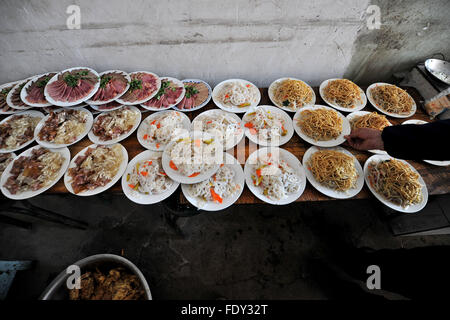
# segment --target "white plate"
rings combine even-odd
[[[372,96],[371,91],[375,86],[382,85],[391,85],[391,84],[379,82],[380,83],[375,83],[369,86],[366,91],[368,100],[372,105],[372,106],[380,112],[386,115],[397,118],[407,118],[415,114],[417,109],[416,103],[415,102],[413,98],[403,89],[413,101],[412,109],[411,109],[410,113],[404,115],[388,112],[383,109],[376,104],[375,101]]]
[[[54,105],[64,107],[74,106],[88,100],[89,99],[96,93],[100,85],[100,81],[99,78],[98,78],[96,83],[91,91],[84,97],[74,101],[70,102],[66,102],[54,100],[49,94],[48,91],[48,87],[49,85],[57,80],[58,76],[66,72],[69,72],[75,70],[87,69],[88,70],[94,75],[98,77],[99,77],[98,73],[94,70],[90,68],[86,67],[75,67],[67,69],[66,69],[57,73],[55,76],[50,79],[46,86],[44,90],[44,94],[48,102]]]
[[[347,115],[346,117],[350,124],[350,128],[351,126],[351,120],[355,119],[353,118],[360,117],[371,113],[373,112],[363,111],[355,111],[357,112],[353,112]],[[383,150],[367,150],[370,152],[376,154],[387,154],[387,152]],[[392,122],[391,124],[388,120],[390,126],[392,126]]]
[[[122,177],[121,182],[123,191],[127,198],[136,203],[145,205],[150,204],[157,203],[167,198],[172,194],[173,194],[180,184],[176,181],[172,181],[172,184],[168,190],[159,194],[150,195],[146,195],[132,189],[128,186],[128,182],[126,180],[127,175],[132,173],[135,166],[137,162],[146,160],[150,158],[158,157],[162,157],[162,152],[159,152],[147,150],[140,153],[133,158],[129,163]]]
[[[319,148],[315,146],[311,146],[305,153],[303,157],[303,166],[307,169],[308,167],[307,163],[312,155],[316,152],[320,150],[336,150],[351,156],[354,160],[355,166],[358,176],[356,184],[356,188],[350,189],[344,192],[335,190],[323,185],[316,180],[313,175],[311,171],[306,169],[306,175],[308,180],[313,186],[317,190],[327,196],[338,199],[344,199],[351,198],[357,195],[361,190],[364,184],[364,174],[361,166],[358,160],[350,152],[345,149],[341,147],[325,148]]]
[[[31,108],[32,107],[28,105],[22,106],[14,105],[11,100],[13,95],[13,92],[20,86],[25,84],[33,78],[28,78],[17,82],[17,83],[9,92],[6,99],[7,104],[12,108],[19,110],[26,110]],[[25,103],[24,101],[21,102]]]
[[[338,105],[326,99],[324,94],[323,91],[330,81],[337,80],[343,80],[338,78],[333,78],[335,79],[329,79],[322,82],[320,86],[319,91],[320,95],[325,102],[332,107],[338,110],[346,112],[351,112],[358,111],[364,108],[367,103],[367,98],[363,90],[358,86],[363,102],[362,103],[358,103],[355,108],[345,108]]]
[[[136,71],[129,74],[131,80],[133,75],[139,73],[146,73],[152,75],[157,78],[156,79],[156,88],[154,92],[152,94],[145,98],[140,100],[132,101],[126,101],[121,99],[121,98],[128,90],[123,93],[121,97],[117,98],[116,101],[122,104],[127,105],[135,105],[143,103],[149,100],[155,96],[159,90],[161,86],[161,80],[158,75],[154,73],[146,71]],[[132,80],[130,82],[131,83]]]
[[[180,95],[177,99],[174,104],[171,104],[167,107],[163,107],[159,108],[147,106],[146,105],[142,103],[141,106],[146,109],[152,111],[157,111],[166,110],[171,108],[177,105],[184,97],[185,93],[185,89],[184,85],[180,80],[170,77],[161,77],[161,82],[164,80],[168,80],[173,82],[174,83],[179,87],[182,87],[182,91]]]
[[[233,170],[235,174],[234,178],[234,182],[241,187],[233,194],[227,198],[223,199],[223,203],[219,203],[212,201],[208,201],[206,202],[201,199],[191,196],[189,192],[190,185],[186,184],[182,184],[181,187],[183,193],[186,199],[193,205],[199,209],[207,211],[217,211],[222,210],[229,207],[237,201],[241,195],[244,188],[245,182],[245,176],[242,167],[236,159],[232,155],[228,153],[224,153],[224,164],[229,166]]]
[[[57,72],[48,72],[48,73],[37,75],[31,78],[22,89],[20,95],[22,101],[26,104],[33,107],[47,107],[53,105],[50,103],[34,103],[28,102],[26,98],[27,96],[27,92],[26,90],[35,82],[40,78]]]
[[[11,115],[1,121],[0,120],[0,124],[1,124],[8,121],[9,120],[14,116],[21,115],[29,115],[35,117],[44,118],[44,114],[41,112],[33,110],[27,110],[25,111],[19,112]],[[35,139],[34,136],[33,138],[21,145],[13,149],[0,149],[0,153],[8,153],[16,151],[21,149],[27,146],[32,143]]]
[[[446,161],[430,160],[423,160],[423,161],[433,165],[440,166],[448,166],[450,165],[450,161]],[[410,119],[412,120],[407,120],[402,123],[402,125],[405,124],[425,124],[429,122],[421,120],[415,119]]]
[[[121,135],[114,139],[108,140],[100,140],[100,138],[94,134],[93,129],[93,127],[100,116],[105,115],[112,111],[106,111],[99,114],[95,117],[92,128],[91,129],[88,134],[89,141],[90,139],[94,144],[105,145],[111,145],[119,142],[125,139],[131,135],[138,128],[141,121],[142,116],[140,111],[137,107],[133,106],[126,106],[123,108],[128,108],[137,113],[137,117],[133,126],[129,131]]]
[[[34,137],[36,140],[36,142],[44,147],[49,148],[60,148],[72,145],[84,138],[88,133],[90,131],[93,124],[93,117],[91,112],[84,108],[81,108],[77,110],[79,110],[86,113],[87,114],[87,118],[85,123],[85,127],[83,131],[80,135],[76,137],[76,140],[70,143],[66,144],[58,144],[46,141],[43,141],[39,139],[38,135],[50,115],[45,116],[38,124],[35,129],[34,132]],[[66,110],[63,108],[58,110],[57,109],[56,113]]]
[[[90,99],[87,100],[86,103],[92,106],[93,105],[101,105],[106,104],[115,100],[124,94],[129,88],[131,79],[129,75],[125,72],[120,70],[109,70],[107,71],[102,72],[99,74],[100,80],[103,75],[111,73],[119,73],[125,77],[128,82],[123,92],[119,93],[114,97],[111,99],[103,101],[94,101]],[[110,111],[112,110],[107,110]]]
[[[42,148],[39,144],[33,147],[26,150],[20,154],[11,161],[1,176],[1,180],[0,184],[2,193],[7,197],[11,199],[18,200],[22,200],[34,197],[44,192],[49,189],[59,181],[64,174],[68,168],[70,160],[70,152],[68,148],[52,149],[48,149],[52,152],[59,152],[64,159],[58,174],[54,180],[48,185],[38,190],[34,191],[27,191],[14,195],[9,192],[4,186],[4,185],[7,180],[11,175],[10,172],[12,168],[13,164],[15,160],[22,156],[27,156],[31,155],[32,150],[38,148]]]
[[[162,151],[166,148],[166,144],[160,144],[159,148],[156,147],[157,142],[146,141],[143,137],[149,125],[149,123],[158,117],[166,113],[172,112],[176,112],[180,115],[181,119],[182,128],[178,128],[180,130],[172,132],[174,137],[180,134],[188,132],[191,124],[190,119],[183,113],[173,110],[164,110],[152,114],[147,117],[141,124],[138,129],[137,134],[137,138],[139,143],[145,148],[154,151]]]
[[[244,167],[244,172],[247,186],[254,195],[261,200],[267,203],[277,205],[283,205],[291,203],[297,200],[303,193],[305,189],[306,185],[306,180],[305,171],[302,165],[297,157],[288,151],[284,149],[276,147],[267,147],[256,150],[248,157]],[[254,172],[255,167],[258,157],[267,154],[268,152],[275,153],[279,153],[280,159],[286,161],[290,167],[294,169],[301,178],[301,184],[299,190],[295,193],[289,194],[286,198],[278,200],[274,200],[268,197],[263,194],[263,190],[259,187],[254,185],[251,177]]]
[[[286,111],[291,112],[295,112],[299,110],[301,108],[309,106],[314,106],[316,101],[316,96],[314,91],[311,86],[310,86],[305,82],[299,79],[291,77],[285,77],[276,80],[272,82],[268,89],[268,94],[270,99],[274,105]],[[311,90],[313,97],[311,102],[307,104],[302,107],[298,107],[294,110],[284,106],[275,102],[274,95],[275,87],[281,82],[288,79],[293,80],[301,81],[302,82]]]
[[[221,149],[219,155],[217,152],[216,157],[217,163],[208,170],[202,172],[198,175],[194,177],[189,177],[181,174],[175,170],[171,168],[169,164],[171,159],[168,152],[176,142],[176,140],[172,140],[166,147],[163,153],[162,162],[163,169],[166,173],[171,179],[181,183],[187,184],[191,184],[200,182],[211,177],[215,173],[216,173],[223,159],[223,153]],[[192,139],[210,139],[214,137],[209,134],[202,132],[197,131],[193,131],[179,136],[176,138],[189,137]],[[217,143],[216,138],[214,143]],[[220,160],[218,159],[220,155]]]
[[[241,118],[234,113],[229,112],[219,109],[210,109],[212,110],[207,110],[198,115],[192,122],[191,127],[191,131],[201,131],[202,125],[202,119],[206,116],[210,116],[214,115],[225,114],[231,117],[236,120],[240,124],[240,128],[235,133],[234,139],[228,141],[224,146],[224,150],[228,150],[234,147],[242,140],[244,136],[244,132]],[[198,125],[201,128],[194,128]]]
[[[261,105],[259,106],[250,108],[244,115],[242,119],[244,123],[244,130],[245,134],[249,140],[253,142],[262,146],[271,146],[273,147],[282,145],[288,142],[292,138],[294,131],[293,125],[292,124],[292,120],[288,114],[284,111],[276,107],[268,105]],[[270,142],[266,140],[259,139],[258,135],[254,135],[250,133],[249,128],[245,127],[249,113],[256,111],[259,108],[263,108],[263,109],[272,113],[276,113],[282,116],[285,120],[284,125],[287,131],[287,135],[281,137],[278,143],[272,141]]]
[[[201,83],[205,84],[208,89],[208,96],[206,100],[204,102],[197,106],[190,109],[180,109],[179,110],[178,105],[174,106],[173,109],[184,112],[189,112],[198,110],[202,108],[207,104],[208,104],[211,99],[212,95],[212,90],[209,84],[202,80],[198,79],[185,79],[181,81],[184,83],[190,82]]]
[[[388,155],[374,155],[367,159],[364,165],[364,175],[365,181],[369,189],[374,195],[377,199],[387,206],[397,211],[407,213],[412,213],[417,212],[421,210],[425,207],[428,200],[428,193],[426,185],[423,179],[417,170],[407,162],[403,160],[396,159],[406,164],[415,172],[419,175],[419,181],[422,186],[422,191],[423,199],[421,203],[412,205],[404,208],[389,201],[375,191],[375,190],[371,185],[368,177],[369,173],[368,169],[368,165],[373,161],[377,163],[381,161],[391,159],[395,159]]]
[[[10,111],[3,111],[3,109],[0,109],[0,114],[13,114],[21,111],[13,108],[11,108],[8,104],[9,110]],[[16,81],[12,82],[6,83],[0,86],[0,91],[7,87],[11,86],[14,87],[20,81]],[[6,99],[8,98],[6,96],[5,98],[5,102],[7,103]],[[12,91],[12,88],[11,89]]]
[[[105,106],[103,105],[89,105],[93,110],[101,112],[113,111],[119,109],[124,106],[124,105],[118,102],[117,101],[118,105],[117,106],[109,109],[102,109],[101,107]],[[116,102],[115,100],[114,102]]]
[[[252,83],[246,80],[240,79],[230,79],[221,82],[217,85],[214,88],[212,95],[213,102],[221,109],[225,111],[237,113],[244,113],[248,111],[251,107],[256,107],[259,103],[261,99],[261,95],[259,89]],[[248,85],[249,84],[255,88],[256,88],[257,95],[255,99],[250,106],[240,108],[238,107],[228,107],[224,105],[219,101],[218,102],[217,96],[220,91],[222,86],[227,83],[229,83],[230,82],[240,82],[244,84],[244,85]]]
[[[90,190],[86,190],[77,194],[75,194],[71,185],[72,179],[69,175],[69,170],[67,170],[64,176],[64,183],[66,188],[69,192],[78,196],[90,196],[98,194],[107,190],[113,186],[121,177],[125,171],[127,167],[128,159],[128,155],[127,150],[122,146],[124,145],[119,144],[122,150],[123,155],[123,159],[120,165],[117,173],[111,180],[111,181],[102,187],[99,187],[95,189]],[[95,148],[100,145],[93,144],[86,147],[74,156],[70,162],[68,169],[76,167],[75,160],[80,156],[84,155],[88,148]],[[115,145],[109,145],[105,147],[111,148]]]
[[[337,111],[329,107],[321,105],[314,105],[316,106],[306,107],[302,108],[295,113],[293,120],[293,126],[295,131],[299,137],[310,144],[322,147],[331,147],[339,145],[347,140],[343,137],[351,133],[350,124],[348,120],[344,115]],[[306,110],[310,110],[321,109],[319,108],[331,110],[337,113],[342,120],[342,131],[340,135],[335,139],[324,141],[317,141],[303,133],[297,122],[300,116],[300,113]]]

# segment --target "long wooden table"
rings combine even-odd
[[[450,167],[444,167],[434,166],[421,161],[407,161],[411,164],[420,172],[427,186],[430,195],[445,194],[450,193]],[[311,145],[300,139],[295,132],[290,141],[280,147],[287,150],[302,160],[304,154]],[[136,132],[120,143],[127,149],[130,160],[139,153],[145,150],[138,142]],[[320,193],[307,182],[306,190],[296,202],[309,201],[320,201],[331,200],[333,199]],[[408,119],[417,119],[430,121],[429,117],[424,113],[421,107],[423,103],[423,99],[415,88],[405,88],[414,99],[418,107],[416,114]],[[236,204],[245,204],[264,203],[255,197],[246,186],[241,196],[237,201]],[[351,152],[363,166],[365,161],[373,154],[367,152],[357,151],[344,144],[342,146]],[[92,144],[87,137],[69,148],[72,157],[88,145]],[[62,178],[57,184],[46,192],[48,194],[67,194],[68,192],[65,187]],[[205,110],[217,108],[211,100],[208,105],[201,109],[196,111],[186,113],[191,120]],[[261,105],[273,105],[269,99],[267,88],[261,88]],[[352,199],[364,199],[372,196],[366,185],[361,192]],[[241,143],[245,143],[245,160],[253,150],[249,145],[249,140],[245,137]],[[122,192],[120,181],[106,192],[119,194],[124,192]],[[188,202],[182,194],[180,187],[177,191],[180,204],[187,204]],[[317,86],[315,87],[316,99],[316,104],[326,105],[319,95]],[[389,121],[394,125],[403,123],[406,119],[393,118],[389,117]],[[368,102],[366,106],[363,110],[372,111],[376,111]],[[144,119],[153,112],[142,109]],[[236,148],[227,151],[236,156]],[[294,113],[289,113],[292,118]]]

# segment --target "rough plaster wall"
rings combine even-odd
[[[98,0],[1,0],[0,23],[0,83],[24,78],[30,75],[82,65],[92,67],[98,71],[116,68],[128,71],[149,70],[163,76],[203,78],[213,85],[228,77],[243,77],[261,86],[268,86],[274,79],[288,75],[301,78],[315,86],[326,78],[346,76],[364,84],[374,80],[386,80],[392,72],[411,66],[417,61],[435,52],[442,52],[449,56],[449,1],[372,1],[381,7],[383,24],[380,30],[371,31],[367,29],[365,11],[370,1],[342,0],[297,1],[293,0],[254,1],[226,0],[217,1],[197,0],[188,1]],[[66,7],[75,3],[81,7],[81,30],[68,30],[66,26]],[[421,29],[429,23],[427,30]]]
[[[351,51],[367,5],[367,1],[348,0],[342,1],[321,0],[313,1],[275,0],[271,1],[241,1],[237,0],[217,1],[163,1],[83,0],[45,1],[3,0],[0,15],[0,82],[19,79],[34,74],[81,65],[90,66],[99,71],[116,68],[128,71],[145,70],[178,78],[193,77],[203,78],[213,84],[230,77],[243,77],[261,86],[266,86],[279,77],[289,75],[299,77],[317,86],[323,79],[342,75],[351,59]],[[81,9],[82,30],[66,30],[66,7],[70,4],[78,4]]]
[[[359,30],[352,54],[352,59],[344,76],[363,84],[369,84],[381,80],[387,81],[393,73],[408,70],[414,65],[425,60],[436,53],[443,53],[448,61],[450,57],[450,0],[434,0],[430,1],[416,0],[408,0],[382,1],[378,0],[370,2],[379,6],[381,10],[381,19],[382,25],[379,30],[369,30],[363,27]]]

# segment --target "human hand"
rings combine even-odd
[[[360,128],[352,131],[350,135],[345,136],[345,138],[352,148],[360,150],[384,150],[384,144],[381,135],[381,131],[375,129],[365,128]]]

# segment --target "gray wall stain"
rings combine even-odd
[[[392,80],[392,74],[397,72],[406,71],[419,62],[423,62],[427,58],[439,52],[450,58],[450,35],[449,31],[450,19],[450,2],[446,0],[422,1],[416,0],[408,1],[397,0],[393,1],[371,1],[381,8],[381,28],[377,30],[369,30],[364,27],[360,29],[352,50],[352,58],[346,71],[344,77],[351,79],[363,84],[368,84],[378,81],[387,81]]]

